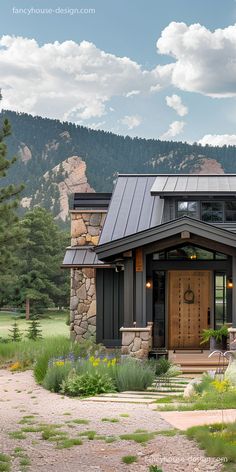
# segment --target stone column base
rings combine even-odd
[[[234,327],[230,327],[229,329],[228,327],[229,337],[229,342],[230,350],[236,350],[236,328]]]
[[[121,355],[128,355],[140,359],[147,359],[150,350],[152,346],[152,323],[146,327],[142,327],[138,328],[136,327],[125,328],[123,327],[119,329],[122,334],[122,342]]]

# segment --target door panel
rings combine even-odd
[[[189,271],[169,271],[169,349],[180,348],[197,348],[201,347],[200,342],[200,337],[203,329],[209,328],[208,322],[210,305],[211,283],[211,271]]]

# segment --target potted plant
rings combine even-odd
[[[211,351],[218,350],[226,351],[227,349],[227,344],[228,330],[227,326],[223,325],[221,328],[217,329],[204,329],[201,338],[201,345],[210,341],[210,349]]]

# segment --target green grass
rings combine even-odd
[[[167,405],[157,409],[160,411],[186,411],[203,410],[226,409],[234,409],[236,404],[236,390],[232,391],[228,391],[221,394],[215,391],[207,391],[204,396],[195,397],[194,401],[189,401],[182,405],[178,404],[179,405]]]
[[[89,424],[89,420],[85,419],[78,419],[80,418],[76,419],[70,421],[71,423],[80,424],[86,425]]]
[[[127,418],[131,415],[124,413],[119,415],[121,417]]]
[[[152,433],[146,432],[137,432],[133,433],[120,435],[120,439],[125,440],[134,441],[138,443],[146,443],[151,440],[154,439],[155,435],[155,433],[151,432]]]
[[[137,460],[137,456],[133,456],[129,455],[130,456],[126,456],[122,457],[122,462],[126,464],[131,464],[135,462],[137,462],[138,458]]]
[[[107,417],[101,419],[102,422],[106,422],[117,423],[119,422],[119,419],[117,418],[105,418]]]
[[[24,466],[22,467],[28,466],[32,463],[31,462],[29,458],[30,457],[24,456],[26,457],[22,457],[20,460],[20,466]]]
[[[168,403],[172,403],[178,401],[176,402],[183,401],[183,396],[181,395],[177,396],[177,395],[175,396],[168,396],[162,397],[156,400],[156,403],[160,404],[164,403],[164,404]]]
[[[39,320],[42,328],[42,333],[43,337],[48,337],[60,335],[68,335],[69,329],[66,324],[66,320],[68,313],[67,311],[50,311],[45,314],[51,318],[43,318]],[[9,331],[12,327],[12,324],[16,321],[21,332],[24,333],[28,330],[29,322],[24,319],[19,319],[16,313],[10,313],[0,312],[0,330],[1,336],[5,338],[9,336]]]
[[[163,472],[163,469],[155,465],[151,465],[150,467],[149,465],[149,472]]]
[[[10,438],[15,439],[22,440],[26,438],[26,435],[21,431],[13,431],[15,432],[10,432],[9,435]]]
[[[96,435],[96,431],[86,431],[79,433],[79,436],[83,437],[87,437],[89,440],[93,440],[94,439]]]
[[[229,423],[225,424],[216,424],[212,425],[200,426],[189,428],[186,432],[187,438],[196,440],[200,447],[201,448],[206,450],[208,456],[220,458],[227,458],[228,464],[226,462],[226,469],[231,470],[236,470],[236,423]]]
[[[84,443],[80,440],[82,439],[74,438],[70,438],[72,439],[66,439],[60,442],[57,446],[58,449],[70,448],[74,446],[81,445]]]
[[[0,453],[0,462],[10,462],[10,457],[3,453]]]
[[[0,462],[0,472],[9,472],[10,470],[10,463],[8,462]]]

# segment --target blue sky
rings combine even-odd
[[[45,1],[17,0],[0,0],[0,86],[3,92],[3,107],[75,122],[125,135],[187,141],[201,141],[215,144],[236,143],[236,100],[236,2],[232,0],[84,0],[49,0]],[[77,12],[82,9],[94,9],[93,13]]]

